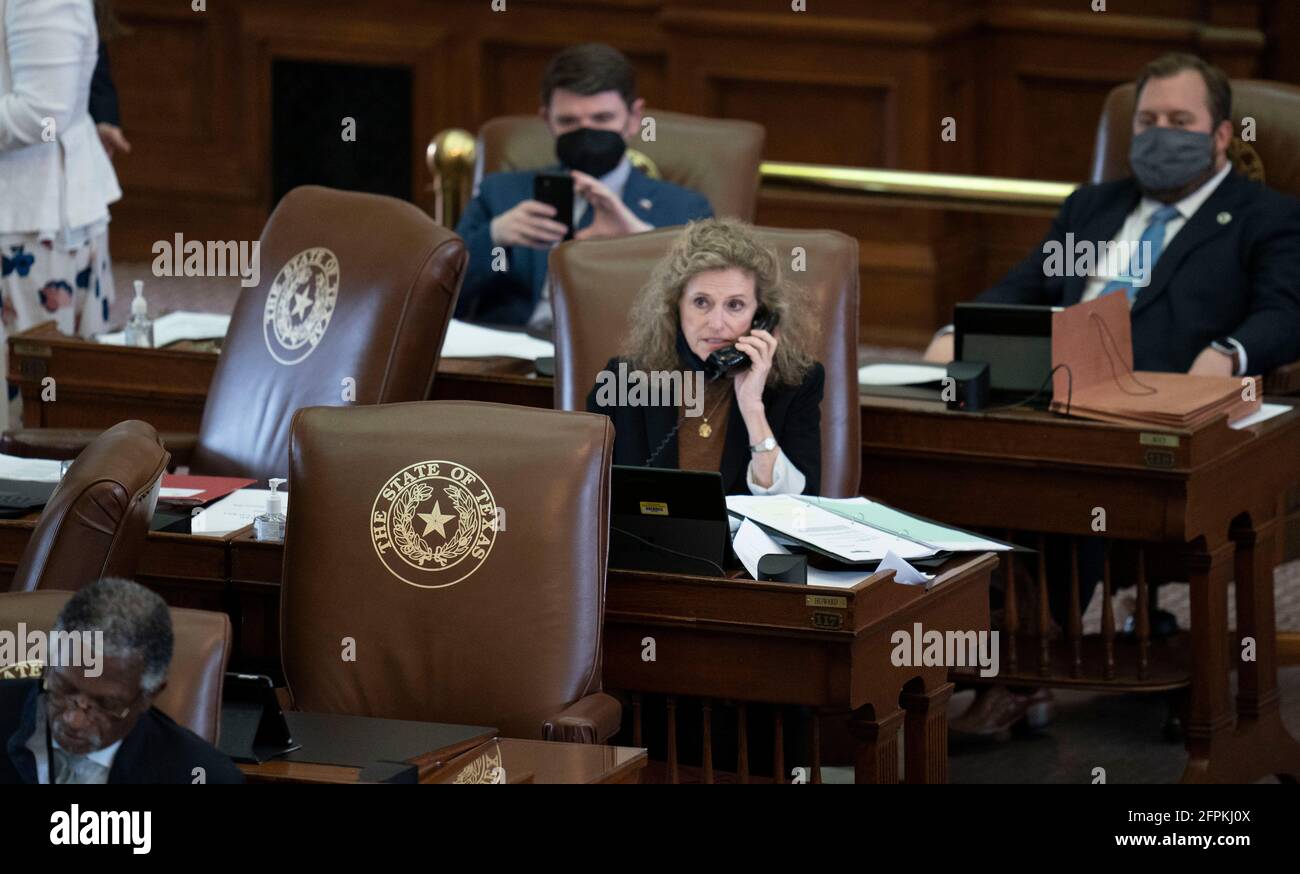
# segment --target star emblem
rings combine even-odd
[[[441,514],[439,504],[436,500],[431,513],[421,513],[417,514],[419,518],[425,522],[425,529],[422,535],[426,537],[435,529],[440,536],[446,538],[445,523],[456,517],[452,515]]]
[[[310,306],[312,299],[310,295],[304,291],[298,291],[293,293],[293,303],[291,313],[292,317],[303,317]]]

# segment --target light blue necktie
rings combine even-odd
[[[1108,282],[1097,297],[1101,297],[1120,290],[1124,291],[1131,306],[1137,296],[1138,290],[1131,280],[1139,273],[1142,266],[1142,253],[1149,243],[1151,256],[1146,274],[1148,282],[1164,247],[1167,223],[1181,215],[1175,206],[1165,206],[1155,212],[1139,241],[1138,248],[1133,255],[1126,273],[1127,279],[1119,279]]]

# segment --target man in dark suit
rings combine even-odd
[[[56,664],[55,648],[51,645],[43,679],[0,680],[0,738],[6,743],[0,759],[0,784],[71,783],[243,783],[242,774],[223,753],[151,705],[165,685],[174,646],[170,612],[159,596],[128,580],[104,579],[75,593],[60,613],[55,632],[77,632],[83,640],[97,641],[98,658],[80,658],[80,665]]]
[[[987,302],[1067,306],[1113,293],[1124,294],[1130,305],[1135,369],[1223,376],[1265,373],[1300,358],[1300,201],[1238,176],[1226,155],[1233,136],[1230,81],[1223,72],[1192,55],[1171,53],[1148,64],[1137,80],[1130,163],[1132,177],[1080,188],[1067,199],[1042,244],[978,299]],[[1015,723],[1044,724],[1051,715],[1050,692],[987,687],[969,710],[949,724],[953,736],[1005,737]],[[1070,568],[1065,544],[1052,537],[1048,543],[1049,599],[1053,616],[1063,626],[1068,615]],[[1081,610],[1086,608],[1102,574],[1104,545],[1099,539],[1081,542],[1079,562]],[[1125,259],[1094,257],[1088,269],[1064,269],[1061,257],[1074,258],[1082,245],[1099,254],[1108,246],[1135,254]],[[950,361],[954,352],[950,326],[939,333],[925,355],[931,361]],[[1162,637],[1177,630],[1172,614],[1152,608],[1152,631]]]
[[[563,239],[567,228],[553,207],[533,199],[534,181],[539,172],[567,171],[574,179],[574,237],[580,239],[616,237],[712,216],[707,198],[684,188],[651,178],[629,165],[625,143],[640,132],[644,100],[636,96],[634,69],[620,52],[600,43],[566,48],[551,60],[543,76],[540,113],[554,136],[560,165],[540,170],[492,174],[484,178],[456,228],[471,254],[456,312],[457,317],[496,324],[548,323],[550,307],[543,295],[549,250]]]
[[[1043,243],[996,285],[979,296],[980,301],[1066,306],[1110,293],[1123,292],[1130,301],[1135,369],[1213,375],[1260,374],[1300,358],[1300,201],[1238,176],[1226,156],[1233,134],[1230,85],[1225,73],[1188,54],[1171,54],[1149,63],[1138,80],[1130,161],[1133,177],[1080,188],[1066,200]],[[1090,271],[1058,270],[1051,255],[1086,243],[1099,250],[1105,243],[1138,245],[1149,243],[1150,258],[1125,274],[1109,275],[1102,263]],[[952,358],[952,336],[946,332],[933,342],[926,358],[942,362]]]

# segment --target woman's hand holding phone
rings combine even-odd
[[[737,402],[742,414],[764,414],[762,395],[779,341],[774,334],[760,328],[753,330],[736,341],[735,348],[749,357],[751,363],[749,367],[735,373],[734,386]]]

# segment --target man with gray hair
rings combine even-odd
[[[76,592],[60,612],[54,632],[102,640],[102,649],[93,671],[51,658],[42,678],[0,682],[0,739],[6,739],[5,755],[0,756],[0,783],[243,783],[242,774],[223,753],[151,705],[165,686],[174,646],[170,612],[160,596],[133,582],[108,577]]]

